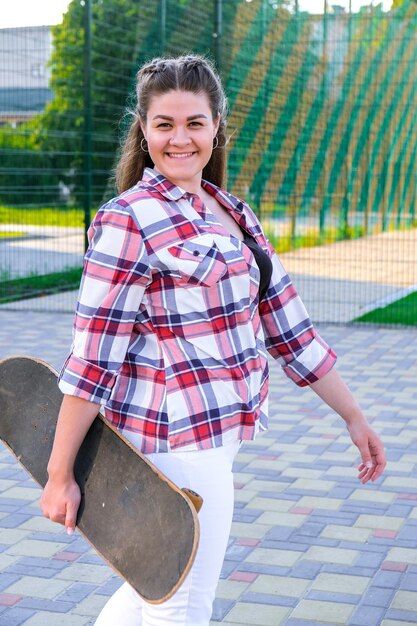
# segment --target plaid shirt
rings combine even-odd
[[[335,363],[335,354],[317,334],[299,297],[254,214],[247,204],[204,180],[202,185],[258,243],[272,260],[273,272],[268,291],[260,304],[258,300],[259,270],[248,247],[226,230],[196,195],[186,192],[151,169],[146,169],[142,181],[106,204],[99,210],[89,230],[90,247],[87,251],[74,324],[73,346],[61,372],[59,385],[62,392],[105,405],[105,416],[140,450],[145,453],[218,447],[232,440],[253,439],[258,431],[267,427],[268,351],[282,366],[285,373],[299,386],[308,385],[326,374]]]

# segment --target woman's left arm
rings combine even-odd
[[[357,447],[360,453],[362,461],[358,468],[358,477],[364,485],[369,480],[375,481],[382,473],[386,465],[386,459],[383,445],[378,435],[371,427],[361,409],[335,367],[333,367],[325,376],[310,385],[313,390],[324,402],[344,419],[352,441]]]

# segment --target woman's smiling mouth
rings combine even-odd
[[[178,158],[178,159],[190,157],[194,155],[196,153],[194,152],[175,153],[167,152],[166,155],[171,158]]]

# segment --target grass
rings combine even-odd
[[[301,248],[314,247],[328,244],[348,239],[355,239],[363,236],[363,229],[358,227],[347,230],[339,228],[331,227],[326,228],[321,234],[318,229],[312,228],[308,229],[302,234],[292,237],[290,234],[286,235],[278,235],[273,232],[272,228],[265,224],[264,231],[276,251],[280,254]]]
[[[10,231],[0,231],[0,239],[6,238],[25,237],[26,235],[26,233],[24,232]]]
[[[366,322],[380,324],[389,324],[413,326],[417,326],[417,292],[414,292],[384,307],[373,310],[354,320],[356,322]]]
[[[6,276],[3,276],[2,284],[0,286],[0,304],[2,304],[26,298],[30,298],[53,294],[78,288],[81,278],[82,268],[71,268],[65,271],[36,276],[31,276],[8,280]]]
[[[84,227],[84,213],[82,209],[72,208],[40,207],[12,207],[0,206],[0,224],[14,224],[27,225],[50,226],[73,227]]]

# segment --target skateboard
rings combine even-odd
[[[118,574],[122,576],[146,601],[155,604],[163,602],[173,595],[189,572],[198,546],[199,530],[197,511],[203,500],[191,490],[180,489],[158,470],[99,414],[89,430],[77,456],[74,471],[82,496],[77,518],[77,528],[92,546]],[[0,437],[28,473],[43,487],[47,481],[47,465],[51,451],[58,414],[63,396],[57,385],[57,372],[45,362],[29,357],[13,357],[0,361]]]

